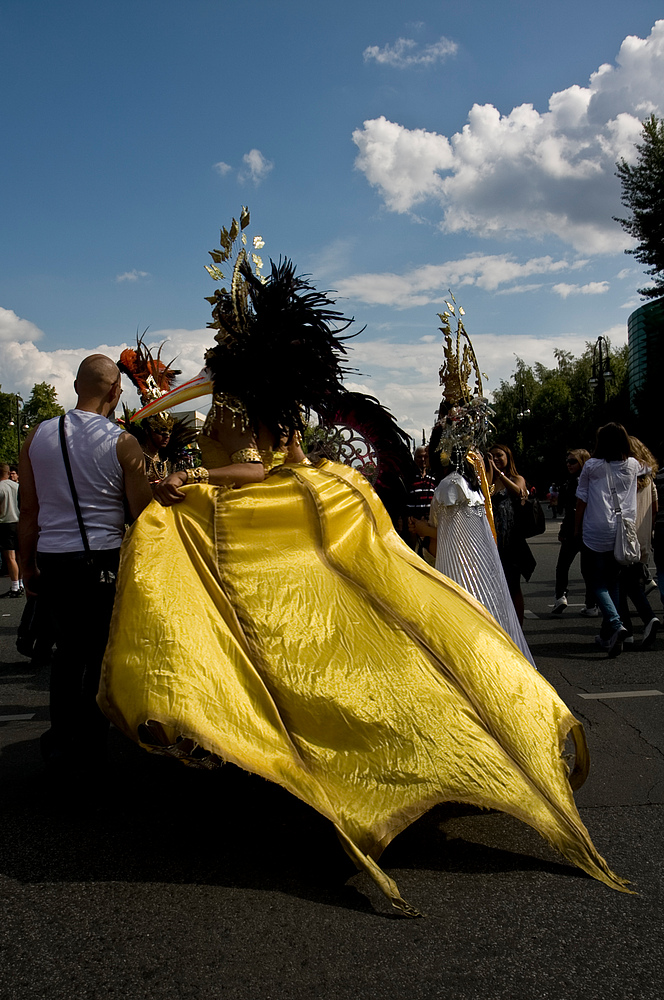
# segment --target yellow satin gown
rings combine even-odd
[[[119,585],[99,695],[100,706],[119,729],[147,747],[177,744],[184,756],[195,746],[280,784],[330,819],[352,859],[371,874],[398,910],[410,916],[416,914],[376,862],[385,846],[402,830],[437,803],[453,801],[502,810],[532,826],[573,863],[615,889],[625,886],[597,853],[575,807],[562,747],[571,731],[578,750],[572,784],[580,784],[589,768],[583,729],[547,681],[533,669],[487,611],[464,590],[426,565],[397,535],[382,504],[362,475],[345,466],[323,461],[319,466],[285,465],[272,471],[264,482],[232,490],[196,485],[185,487],[186,501],[166,509],[153,501],[132,528],[123,546]]]

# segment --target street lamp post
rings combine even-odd
[[[29,430],[29,425],[25,422],[21,427],[21,418],[22,414],[21,409],[24,400],[17,393],[15,397],[16,415],[17,416],[9,421],[9,426],[16,426],[17,442],[17,461],[20,456],[21,446],[21,431],[25,432],[25,431]]]
[[[608,343],[603,336],[599,336],[593,348],[592,359],[592,374],[587,383],[595,390],[600,407],[603,408],[606,400],[606,383],[613,381],[614,375],[611,366]]]
[[[518,384],[519,408],[519,412],[517,412],[517,419],[521,421],[532,413],[528,407],[527,398],[524,384]]]

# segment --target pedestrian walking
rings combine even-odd
[[[558,498],[558,509],[562,516],[562,521],[558,536],[561,545],[556,567],[555,602],[551,613],[560,617],[568,605],[567,595],[570,568],[576,556],[580,553],[581,571],[585,585],[585,603],[580,613],[585,617],[599,617],[600,613],[590,580],[590,571],[587,554],[580,536],[575,533],[576,492],[581,471],[590,454],[586,449],[568,449],[566,459],[568,477],[561,487]]]
[[[618,526],[613,496],[614,490],[624,519],[635,521],[637,477],[643,468],[633,455],[630,439],[624,427],[620,424],[611,422],[599,428],[593,456],[584,464],[578,482],[575,529],[589,552],[588,562],[596,600],[603,617],[602,629],[595,641],[613,657],[617,656],[622,650],[625,637],[629,634],[620,617],[619,577],[620,567],[614,555],[614,548]]]
[[[646,594],[646,569],[652,549],[652,534],[654,518],[657,510],[657,494],[653,479],[658,470],[658,463],[654,456],[638,438],[630,437],[633,454],[646,470],[637,480],[636,527],[641,555],[639,562],[622,568],[620,574],[620,613],[621,619],[628,633],[624,641],[627,645],[634,645],[632,621],[628,601],[632,603],[644,626],[640,649],[646,649],[652,645],[660,626],[660,622],[653,612]]]
[[[18,494],[18,483],[11,478],[11,467],[3,462],[0,466],[0,552],[10,580],[10,589],[1,596],[12,599],[24,596],[24,588],[21,581],[19,564],[15,554],[18,548],[18,525],[19,517]]]

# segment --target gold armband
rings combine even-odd
[[[186,470],[187,474],[187,484],[193,483],[206,484],[209,482],[209,471],[205,468],[201,466],[193,469]]]
[[[249,447],[238,450],[231,455],[231,461],[233,464],[252,463],[260,463],[262,460],[260,452],[255,447]]]

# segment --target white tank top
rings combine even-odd
[[[71,470],[91,551],[119,548],[124,529],[124,476],[115,448],[122,429],[102,415],[74,408],[66,413],[65,431]],[[59,416],[40,423],[29,448],[29,457],[33,470],[39,506],[39,534],[37,550],[46,553],[82,551],[84,547],[71,494],[59,438]]]

